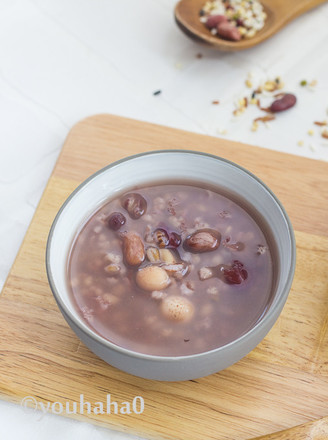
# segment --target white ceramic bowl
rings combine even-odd
[[[118,161],[102,169],[83,182],[69,197],[59,211],[50,230],[47,246],[46,259],[47,274],[52,291],[62,313],[68,323],[80,339],[95,353],[111,365],[129,373],[145,378],[170,381],[188,380],[208,375],[228,367],[249,353],[266,335],[277,319],[286,301],[293,279],[295,264],[295,241],[292,227],[287,215],[279,201],[266,185],[248,171],[231,162],[215,156],[192,151],[178,150],[165,150],[141,154]],[[74,237],[81,224],[108,199],[127,191],[136,185],[151,183],[155,181],[172,181],[181,179],[192,180],[226,189],[240,195],[259,212],[270,227],[277,250],[276,284],[272,302],[262,319],[249,331],[229,344],[210,351],[192,355],[172,357],[163,357],[138,353],[113,344],[92,330],[80,317],[71,300],[66,275],[68,254]]]

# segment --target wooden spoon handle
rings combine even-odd
[[[285,14],[290,17],[294,18],[310,10],[317,6],[326,2],[328,0],[270,0],[265,1],[273,10],[277,9],[280,13]]]
[[[326,417],[321,419],[301,425],[279,432],[259,437],[253,440],[328,440],[328,417]]]

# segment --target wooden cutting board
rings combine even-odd
[[[82,393],[86,402],[105,402],[107,393],[113,402],[131,401],[136,396],[143,396],[145,403],[144,414],[96,414],[72,415],[77,418],[152,438],[191,440],[216,439],[243,440],[277,431],[328,415],[328,164],[232,142],[109,115],[100,115],[83,120],[74,127],[68,137],[8,278],[0,299],[0,395],[5,399],[19,403],[24,396],[31,396],[42,403],[65,402],[79,402]],[[176,383],[157,382],[138,378],[119,371],[100,360],[80,342],[61,316],[48,285],[44,262],[45,248],[48,231],[58,209],[74,188],[93,172],[119,158],[144,151],[165,148],[182,148],[205,151],[230,159],[249,169],[268,184],[284,204],[296,230],[297,250],[296,274],[288,301],[279,320],[263,342],[244,359],[224,371],[198,380]]]

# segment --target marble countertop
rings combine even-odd
[[[328,160],[328,141],[321,137],[320,128],[312,122],[328,119],[328,3],[297,19],[270,40],[255,48],[239,53],[221,53],[193,42],[180,32],[173,19],[174,0],[123,0],[118,2],[99,0],[0,0],[0,117],[1,158],[0,163],[0,240],[1,244],[0,265],[0,289],[4,283],[65,139],[71,127],[82,118],[97,113],[111,113],[219,137],[223,137],[314,159]],[[18,406],[0,402],[0,433],[11,439],[75,438],[114,439],[131,437],[51,415],[27,414]],[[260,124],[257,131],[251,131],[252,120],[261,113],[254,105],[238,118],[232,115],[237,100],[251,93],[244,83],[249,75],[253,85],[280,76],[285,85],[285,90],[296,94],[298,101],[295,107],[268,124]],[[300,87],[301,80],[316,81],[314,87]],[[158,96],[152,95],[155,90],[162,90]],[[219,100],[219,106],[211,103],[215,100]]]

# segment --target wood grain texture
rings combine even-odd
[[[302,425],[286,430],[276,433],[260,437],[253,440],[327,440],[328,436],[328,417],[326,417],[313,422]]]
[[[214,48],[224,51],[235,51],[244,50],[259,44],[267,39],[271,37],[291,21],[300,15],[325,2],[327,0],[261,0],[267,15],[265,25],[253,38],[236,41],[230,41],[214,36],[210,32],[199,19],[199,12],[205,3],[205,0],[180,0],[177,4],[175,10],[175,18],[178,25],[183,32],[196,41],[210,45]]]
[[[85,120],[76,125],[69,135],[9,276],[0,299],[0,396],[17,403],[25,396],[34,396],[42,402],[78,402],[82,392],[89,402],[105,401],[107,393],[117,402],[130,401],[138,394],[145,399],[145,410],[142,415],[88,414],[73,417],[153,438],[182,439],[245,440],[295,426],[328,415],[328,409],[328,253],[328,164],[227,141],[109,115],[99,115]],[[49,288],[45,272],[44,257],[47,235],[54,216],[65,199],[78,184],[93,172],[113,161],[131,154],[162,148],[181,148],[205,151],[233,160],[256,174],[268,184],[284,204],[296,230],[297,252],[296,274],[289,298],[280,318],[263,342],[245,358],[233,366],[219,373],[194,381],[175,383],[157,382],[134,377],[109,366],[93,354],[80,342],[61,316]]]

